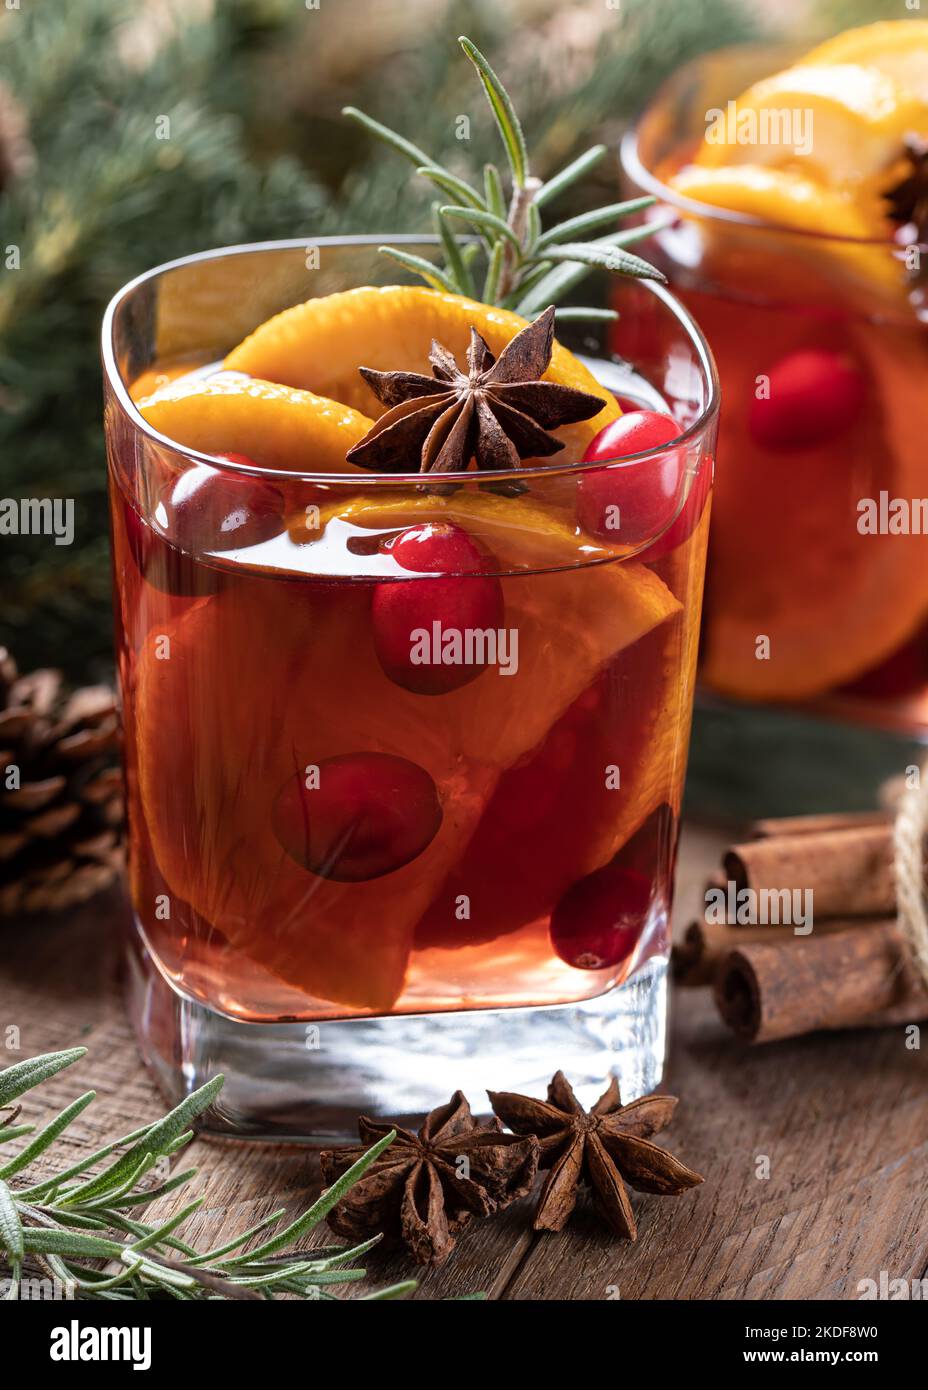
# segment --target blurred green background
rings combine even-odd
[[[0,535],[0,642],[15,651],[22,669],[54,662],[78,679],[98,677],[110,664],[109,581],[98,337],[100,316],[111,294],[135,274],[178,255],[243,240],[361,230],[391,232],[425,227],[431,189],[339,115],[343,104],[356,103],[454,165],[462,157],[453,122],[462,111],[473,116],[467,162],[487,158],[495,140],[490,117],[454,38],[466,31],[486,53],[514,95],[540,176],[597,138],[613,146],[624,124],[670,70],[694,53],[753,36],[789,33],[810,42],[847,24],[900,15],[901,0],[783,0],[775,7],[757,0],[468,0],[453,4],[432,0],[187,0],[22,0],[18,9],[0,9],[0,497],[73,497],[77,506],[75,544],[56,547],[51,538]],[[601,165],[600,187],[585,187],[585,202],[609,201],[618,172],[615,158]],[[156,138],[157,118],[171,117],[171,140]]]

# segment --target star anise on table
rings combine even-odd
[[[651,1095],[622,1106],[616,1078],[588,1113],[580,1106],[566,1077],[559,1070],[549,1084],[547,1102],[513,1093],[488,1092],[494,1112],[518,1135],[535,1135],[540,1143],[540,1167],[550,1170],[540,1195],[534,1218],[535,1230],[563,1230],[574,1208],[581,1182],[591,1186],[598,1211],[614,1234],[633,1241],[637,1239],[637,1226],[625,1183],[640,1191],[674,1196],[702,1182],[704,1178],[649,1140],[650,1136],[667,1127],[678,1101],[674,1096]]]
[[[405,1245],[419,1264],[441,1264],[455,1246],[455,1235],[474,1217],[486,1217],[530,1191],[537,1173],[539,1146],[535,1138],[507,1134],[494,1116],[481,1125],[473,1116],[465,1096],[458,1090],[448,1103],[431,1111],[417,1133],[362,1117],[359,1121],[360,1146],[321,1152],[320,1159],[324,1181],[330,1185],[358,1159],[371,1144],[395,1129],[397,1137],[327,1217],[332,1230],[350,1240],[361,1240],[375,1233],[383,1233],[386,1245]]]
[[[914,224],[919,242],[928,241],[928,141],[915,134],[908,134],[904,141],[904,149],[909,165],[904,177],[884,195],[891,219],[901,225]]]
[[[517,469],[522,459],[548,457],[565,446],[547,430],[593,417],[604,407],[602,397],[541,379],[549,365],[553,349],[554,309],[552,305],[508,343],[497,360],[482,336],[472,326],[466,373],[460,370],[451,352],[433,339],[429,356],[433,377],[406,371],[381,372],[361,366],[360,373],[387,409],[364,438],[348,452],[347,460],[367,469],[390,472],[456,472],[466,470],[473,458],[479,470],[498,471]]]

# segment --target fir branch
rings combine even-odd
[[[307,1299],[329,1298],[328,1287],[364,1279],[364,1269],[344,1266],[373,1248],[379,1236],[352,1247],[295,1252],[292,1247],[320,1223],[394,1139],[392,1130],[372,1147],[302,1215],[251,1250],[242,1250],[254,1236],[277,1225],[285,1213],[279,1210],[217,1249],[201,1254],[176,1236],[176,1231],[203,1203],[196,1197],[158,1224],[126,1219],[121,1210],[128,1205],[146,1205],[193,1180],[198,1170],[191,1168],[146,1191],[134,1190],[158,1160],[171,1155],[191,1136],[188,1126],[216,1100],[223,1082],[220,1075],[185,1098],[164,1117],[110,1143],[85,1160],[33,1186],[15,1186],[10,1179],[49,1149],[74,1117],[90,1104],[95,1093],[87,1092],[60,1112],[0,1173],[0,1267],[9,1274],[8,1300],[17,1300],[25,1260],[31,1256],[47,1273],[88,1300],[127,1295],[140,1300],[166,1295],[186,1299],[272,1298],[289,1293]],[[21,1062],[0,1073],[0,1098],[15,1099],[80,1059],[87,1050],[78,1048]],[[125,1150],[98,1175],[80,1183],[71,1180],[119,1150]],[[393,1299],[416,1287],[410,1281],[367,1296]],[[108,1274],[94,1266],[102,1260],[118,1266]]]

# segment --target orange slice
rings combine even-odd
[[[540,575],[522,574],[503,580],[506,626],[518,632],[518,671],[506,677],[492,667],[469,685],[441,697],[418,696],[392,683],[380,668],[372,643],[368,585],[294,582],[252,578],[230,587],[149,640],[140,654],[138,681],[138,777],[158,866],[172,889],[246,955],[323,1004],[383,1011],[400,997],[415,924],[464,850],[502,772],[529,752],[614,656],[679,611],[680,605],[657,575],[632,561]],[[283,853],[270,826],[274,798],[295,769],[333,756],[367,750],[396,754],[418,763],[433,777],[443,808],[442,828],[425,851],[410,864],[374,882],[338,883],[305,872]],[[204,690],[216,693],[204,719]]]
[[[708,505],[684,552],[668,557],[662,565],[676,570],[687,604],[633,644],[616,653],[593,683],[581,693],[529,755],[504,772],[468,846],[430,904],[416,928],[416,946],[461,949],[519,929],[547,913],[572,883],[606,864],[664,803],[678,812],[686,760],[699,631],[699,578],[703,572],[709,521]],[[605,768],[620,768],[620,786],[606,785]],[[463,893],[468,897],[470,916],[463,922],[456,910]]]
[[[684,167],[670,181],[674,189],[684,196],[708,205],[746,214],[776,226],[845,238],[865,239],[879,234],[880,228],[859,209],[855,202],[842,193],[823,186],[813,178],[795,169],[779,169],[760,164],[740,163],[728,166],[706,167],[702,163]]]
[[[848,30],[826,41],[812,50],[800,60],[800,65],[860,64],[873,68],[896,81],[928,104],[928,19],[908,19],[895,21],[882,21]]]
[[[873,68],[854,63],[795,66],[759,81],[735,102],[735,124],[727,113],[715,127],[711,126],[694,162],[704,167],[734,166],[743,163],[802,168],[815,174],[823,184],[834,187],[853,186],[884,170],[897,159],[905,134],[924,126],[926,113],[922,102],[890,77]]]
[[[629,549],[589,536],[565,512],[550,509],[529,496],[504,498],[467,487],[447,496],[410,491],[401,495],[392,487],[390,501],[362,492],[348,499],[323,504],[310,524],[303,509],[295,513],[289,523],[290,539],[299,544],[327,543],[325,528],[332,520],[378,531],[389,531],[420,523],[445,521],[460,525],[503,567],[547,569],[621,557]]]
[[[516,314],[455,295],[412,286],[364,287],[309,300],[270,319],[235,348],[224,361],[226,367],[337,399],[376,419],[384,410],[357,371],[362,364],[377,370],[407,370],[431,374],[428,352],[435,337],[463,363],[471,325],[477,328],[497,356],[527,321]],[[593,419],[560,428],[557,437],[565,441],[566,451],[552,462],[579,460],[595,433],[621,413],[613,397],[600,386],[590,371],[564,347],[556,342],[546,379],[602,396],[604,409]]]
[[[872,312],[874,293],[898,306],[905,289],[904,271],[889,240],[885,209],[876,186],[852,191],[827,187],[805,171],[741,163],[727,167],[687,166],[670,178],[671,186],[682,195],[707,206],[743,213],[767,225],[758,227],[707,217],[699,222],[704,258],[710,273],[715,266],[728,284],[736,280],[749,295],[768,278],[771,263],[785,254],[790,255],[796,301],[806,295],[817,303],[828,292],[845,309],[849,291],[859,297],[864,312]],[[814,235],[785,238],[781,228]]]
[[[210,378],[181,380],[170,384],[137,402],[140,412],[153,427],[181,445],[212,454],[233,452],[245,454],[262,466],[298,472],[366,473],[347,462],[345,455],[371,428],[371,419],[336,401],[268,381],[221,375]]]
[[[153,366],[140,373],[132,382],[129,393],[133,401],[137,402],[167,387],[179,378],[186,376],[198,367],[203,366],[202,359],[183,358],[175,361],[159,361]]]

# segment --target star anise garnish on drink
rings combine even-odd
[[[914,133],[905,136],[904,149],[909,164],[903,178],[884,195],[889,206],[888,212],[891,219],[901,225],[913,224],[919,243],[928,240],[928,141]]]
[[[637,1226],[625,1183],[640,1191],[662,1195],[677,1195],[703,1181],[702,1177],[649,1139],[668,1125],[678,1101],[675,1097],[652,1095],[622,1106],[616,1078],[588,1113],[580,1106],[566,1077],[559,1070],[549,1085],[547,1102],[513,1093],[488,1092],[493,1111],[518,1135],[535,1135],[540,1143],[540,1167],[550,1170],[540,1195],[534,1218],[535,1230],[560,1231],[566,1224],[576,1204],[579,1184],[591,1186],[595,1203],[606,1224],[616,1235],[633,1241],[637,1239]]]
[[[349,461],[367,469],[389,472],[455,472],[467,470],[472,458],[479,470],[498,471],[517,469],[522,459],[549,457],[565,446],[547,430],[595,416],[605,404],[599,396],[540,379],[549,366],[553,347],[554,309],[552,305],[511,340],[496,359],[482,336],[472,326],[466,373],[460,370],[451,352],[433,339],[429,355],[433,376],[404,371],[381,372],[361,366],[360,373],[387,410],[347,456]]]
[[[324,1181],[330,1185],[358,1160],[371,1144],[395,1129],[396,1138],[327,1217],[334,1232],[354,1241],[382,1232],[387,1245],[404,1244],[419,1264],[441,1264],[455,1246],[455,1235],[474,1217],[486,1217],[530,1191],[537,1173],[539,1146],[534,1138],[505,1133],[495,1117],[482,1124],[472,1116],[466,1097],[458,1090],[448,1103],[431,1111],[417,1133],[362,1117],[359,1121],[361,1146],[321,1152],[320,1159]]]

